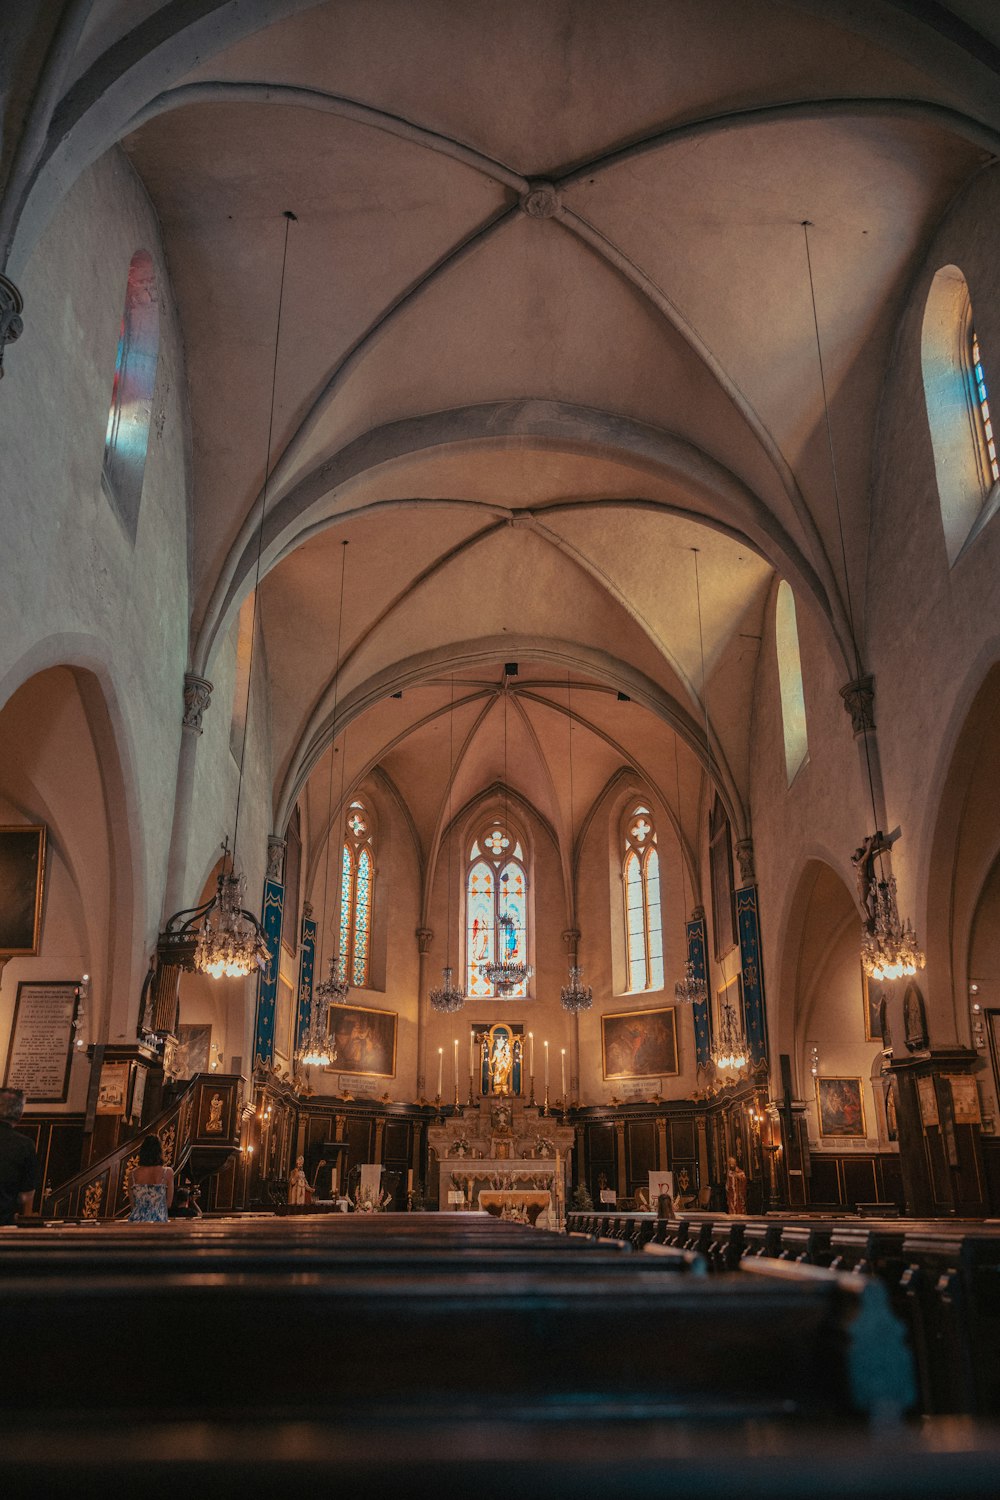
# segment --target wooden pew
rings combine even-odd
[[[126,1228],[81,1232],[84,1238],[125,1245],[137,1264],[82,1276],[5,1274],[0,1277],[0,1346],[20,1351],[21,1358],[0,1369],[0,1396],[16,1424],[42,1415],[86,1422],[111,1412],[127,1426],[155,1412],[167,1420],[237,1421],[249,1398],[265,1420],[344,1421],[421,1423],[447,1411],[453,1421],[567,1421],[584,1409],[596,1420],[848,1420],[858,1408],[848,1366],[864,1301],[862,1278],[785,1279],[746,1276],[699,1279],[664,1273],[670,1254],[620,1258],[613,1264],[568,1240],[543,1263],[501,1268],[523,1239],[497,1222],[495,1235],[467,1225],[447,1232],[394,1231],[384,1223],[349,1228],[341,1243],[357,1251],[355,1264],[323,1262],[326,1236],[307,1220],[281,1226],[299,1250],[297,1268],[270,1265],[277,1241],[273,1226]],[[221,1255],[240,1259],[239,1269],[202,1269],[195,1254],[185,1271],[149,1275],[138,1266],[162,1234],[215,1245]],[[148,1329],[164,1330],[136,1380],[134,1349]],[[209,1330],[218,1360],[196,1355],[186,1329]],[[239,1258],[241,1240],[260,1255]],[[386,1254],[377,1266],[370,1257],[380,1243]]]

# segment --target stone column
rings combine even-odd
[[[184,676],[184,708],[175,795],[173,824],[168,856],[163,908],[163,923],[178,911],[194,903],[200,893],[185,891],[187,857],[192,811],[197,743],[202,733],[202,718],[211,701],[213,683],[189,673]]]
[[[417,1036],[417,1065],[416,1094],[418,1099],[423,1099],[426,1094],[426,1032],[428,1003],[427,998],[427,977],[428,959],[434,935],[431,929],[420,926],[415,933],[418,945],[419,966],[418,971]]]
[[[868,792],[870,771],[876,828],[884,830],[886,825],[886,810],[874,710],[875,677],[867,673],[847,683],[840,690],[845,709],[851,716],[864,788]]]

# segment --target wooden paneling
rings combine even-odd
[[[648,1187],[648,1173],[656,1168],[656,1151],[655,1124],[653,1119],[628,1121],[626,1134],[628,1173],[627,1193],[632,1196],[638,1187]]]

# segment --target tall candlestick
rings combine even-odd
[[[442,1097],[443,1079],[443,1048],[439,1046],[439,1068],[437,1092],[437,1098],[439,1102]]]
[[[549,1043],[546,1039],[543,1044],[544,1050],[544,1079],[546,1087],[548,1087],[549,1081]]]
[[[470,1029],[470,1043],[469,1066],[470,1078],[475,1072],[475,1035],[474,1031]]]
[[[534,1041],[533,1032],[529,1032],[529,1072],[532,1077],[534,1076]]]
[[[564,1047],[561,1051],[561,1097],[565,1102],[566,1094],[565,1071],[565,1060],[566,1050]]]

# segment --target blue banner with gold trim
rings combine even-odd
[[[314,919],[304,917],[301,926],[301,934],[297,1025],[296,1029],[297,1049],[302,1048],[309,1025],[312,1000],[317,924]]]
[[[706,926],[704,918],[698,917],[687,923],[686,928],[688,961],[692,964],[693,977],[706,985],[706,1000],[693,1003],[692,1008],[695,1037],[697,1066],[707,1065],[710,1061],[711,1045],[711,1026],[707,987]]]
[[[761,954],[757,887],[752,885],[737,890],[735,898],[741,961],[745,1031],[752,1063],[756,1064],[767,1058],[767,1039],[765,1001]]]
[[[274,1055],[274,1033],[284,892],[282,883],[267,879],[264,885],[262,925],[269,952],[268,963],[259,976],[255,1030],[254,1065],[272,1063]]]

